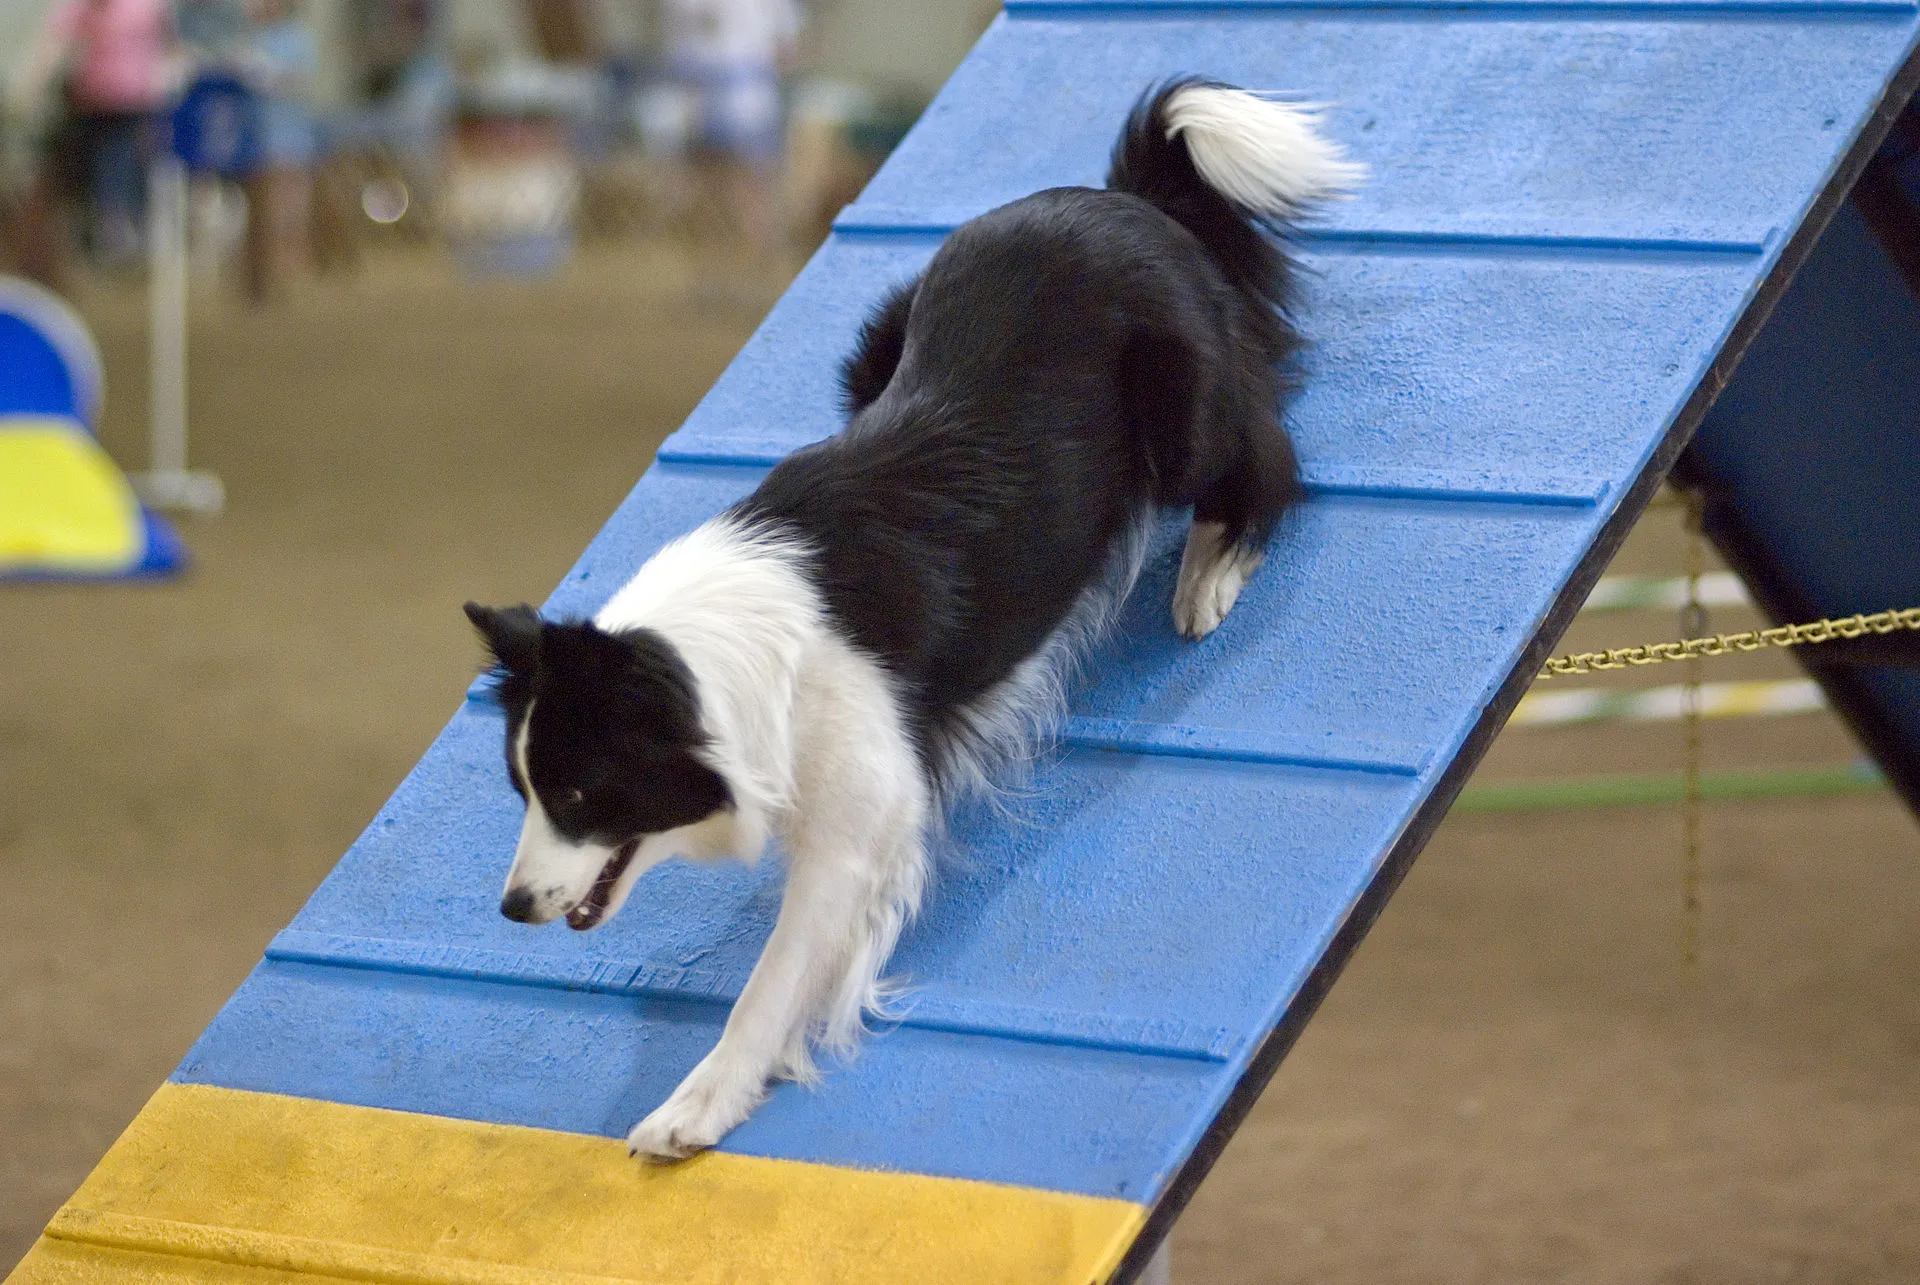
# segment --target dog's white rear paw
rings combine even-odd
[[[766,1076],[754,1069],[733,1066],[715,1050],[693,1069],[665,1102],[632,1129],[628,1136],[629,1154],[661,1160],[682,1159],[712,1146],[749,1115],[766,1094]]]
[[[1176,629],[1187,638],[1200,639],[1217,629],[1235,603],[1240,593],[1263,560],[1263,552],[1241,544],[1226,545],[1224,523],[1196,522],[1191,528],[1182,559],[1173,602],[1173,616]]]

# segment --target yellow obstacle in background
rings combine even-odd
[[[146,527],[139,503],[123,474],[81,424],[70,418],[34,415],[0,416],[0,575],[31,574],[86,576],[123,574],[137,569],[146,555]]]
[[[171,528],[141,505],[130,484],[90,431],[103,397],[100,356],[82,320],[62,299],[26,281],[0,276],[0,579],[81,579],[166,576],[184,569],[186,552]]]

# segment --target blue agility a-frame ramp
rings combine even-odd
[[[22,1263],[17,1281],[264,1281],[292,1274],[405,1281],[1097,1281],[1138,1275],[1406,870],[1847,197],[1915,83],[1920,10],[1905,0],[1185,0],[1015,0],[548,602],[551,613],[590,613],[655,549],[747,491],[779,455],[838,427],[834,371],[869,306],[918,269],[957,222],[1042,186],[1098,182],[1123,113],[1146,84],[1180,71],[1336,103],[1330,129],[1374,178],[1307,238],[1311,380],[1292,417],[1311,493],[1225,626],[1197,646],[1175,638],[1167,617],[1178,525],[1171,522],[1065,737],[1013,818],[963,820],[952,870],[894,962],[913,987],[910,1015],[813,1090],[785,1085],[715,1152],[664,1170],[629,1162],[621,1138],[711,1046],[772,920],[779,872],[669,866],[648,874],[620,919],[590,936],[520,927],[495,912],[520,813],[502,771],[498,714],[468,704]],[[1747,369],[1686,466],[1708,491],[1717,531],[1788,615],[1920,603],[1912,537],[1850,522],[1848,470],[1877,466],[1877,439],[1842,453],[1802,439],[1798,492],[1766,459],[1795,398],[1837,424],[1855,386],[1892,399],[1875,425],[1913,435],[1915,326],[1839,320],[1871,298],[1914,315],[1891,267],[1850,213],[1838,222],[1773,357]],[[1911,676],[1856,655],[1842,705],[1909,789],[1920,714]],[[1841,326],[1893,356],[1827,351],[1825,384],[1804,351]],[[1813,506],[1842,537],[1808,553],[1793,541]],[[1882,496],[1888,523],[1911,511],[1911,481]]]

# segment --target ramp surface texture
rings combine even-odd
[[[1082,3],[1017,0],[995,26],[548,602],[551,614],[590,613],[654,550],[750,489],[775,458],[838,427],[834,372],[866,311],[965,218],[1045,185],[1098,182],[1125,109],[1148,82],[1182,71],[1333,103],[1331,130],[1375,177],[1306,239],[1311,380],[1293,415],[1311,495],[1222,629],[1199,645],[1177,639],[1168,617],[1180,522],[1169,519],[1120,628],[1078,699],[1065,744],[1008,817],[968,815],[954,828],[945,878],[894,963],[912,986],[910,1014],[812,1091],[785,1085],[715,1153],[669,1171],[626,1171],[620,1139],[709,1049],[771,923],[779,871],[664,867],[647,875],[616,922],[587,936],[505,922],[495,904],[520,821],[501,763],[499,716],[477,702],[464,708],[19,1270],[21,1281],[105,1280],[130,1263],[155,1280],[263,1280],[280,1271],[410,1280],[1102,1280],[1139,1271],[1406,868],[1701,416],[1907,94],[1919,14],[1889,0],[1688,0],[1682,3]],[[461,1175],[503,1155],[530,1167],[513,1201]],[[624,1209],[637,1231],[624,1241],[598,1221]],[[203,1146],[221,1162],[182,1167]]]

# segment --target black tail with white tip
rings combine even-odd
[[[1242,89],[1192,77],[1172,80],[1147,93],[1135,108],[1115,148],[1106,186],[1146,199],[1195,234],[1240,288],[1276,306],[1286,306],[1288,273],[1281,250],[1260,233],[1261,224],[1283,230],[1319,205],[1351,192],[1366,178],[1365,166],[1346,160],[1339,146],[1318,133],[1318,112],[1310,106],[1266,99]]]

